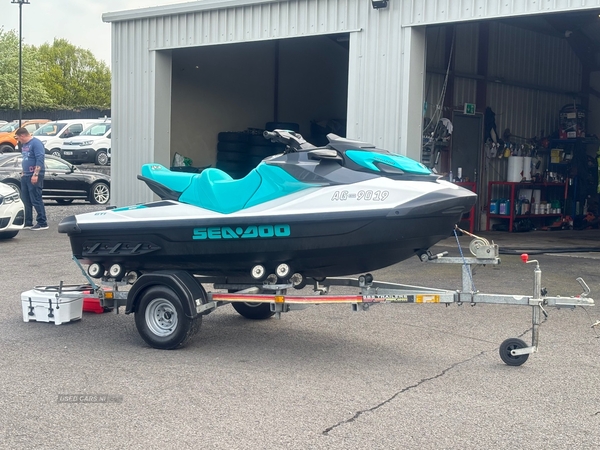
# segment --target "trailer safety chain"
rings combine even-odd
[[[474,283],[470,266],[468,265],[464,256],[462,248],[458,238],[457,230],[463,231],[455,225],[454,233],[458,248],[460,252],[461,257],[463,261],[463,265],[466,269],[468,272],[471,285],[472,292],[476,292],[476,289]]]

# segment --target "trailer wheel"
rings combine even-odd
[[[528,360],[529,354],[517,355],[515,356],[511,354],[512,350],[524,348],[528,347],[526,343],[522,340],[517,338],[508,338],[500,345],[499,352],[501,358],[504,363],[510,366],[519,366],[523,364]]]
[[[232,305],[237,312],[244,317],[248,319],[257,320],[263,320],[271,317],[276,313],[271,311],[269,303],[241,302],[233,302]]]
[[[191,319],[184,314],[182,303],[174,292],[169,287],[156,285],[149,288],[142,296],[135,312],[135,320],[138,331],[146,343],[157,349],[175,349],[181,347],[199,330],[201,323],[201,316]]]

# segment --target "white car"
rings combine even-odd
[[[24,225],[24,206],[18,192],[17,192],[11,187],[3,183],[0,183],[0,239],[7,239],[12,238],[17,235],[19,231],[23,229]]]
[[[69,139],[65,139],[61,147],[61,154],[62,158],[74,164],[89,163],[94,163],[97,165],[108,165],[110,160],[109,150],[111,146],[111,122],[108,120],[101,123],[96,123],[90,126],[86,129],[78,136]]]
[[[72,120],[60,120],[46,123],[32,134],[43,143],[47,154],[51,154],[60,157],[61,155],[61,147],[64,140],[79,135],[85,129],[95,123],[102,123],[106,119],[76,119]]]

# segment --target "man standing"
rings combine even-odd
[[[47,222],[46,214],[42,196],[43,183],[45,171],[45,150],[43,145],[40,140],[31,136],[27,129],[21,127],[16,132],[16,138],[21,145],[22,155],[21,195],[25,209],[25,228],[35,230],[45,230],[49,228]],[[33,221],[32,206],[36,211],[36,216],[37,223],[33,227]]]

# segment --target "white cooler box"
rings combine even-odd
[[[46,322],[53,322],[57,325],[67,322],[82,319],[83,302],[84,294],[82,290],[69,290],[69,288],[56,286],[43,286],[21,293],[23,316],[25,322],[33,321]]]

